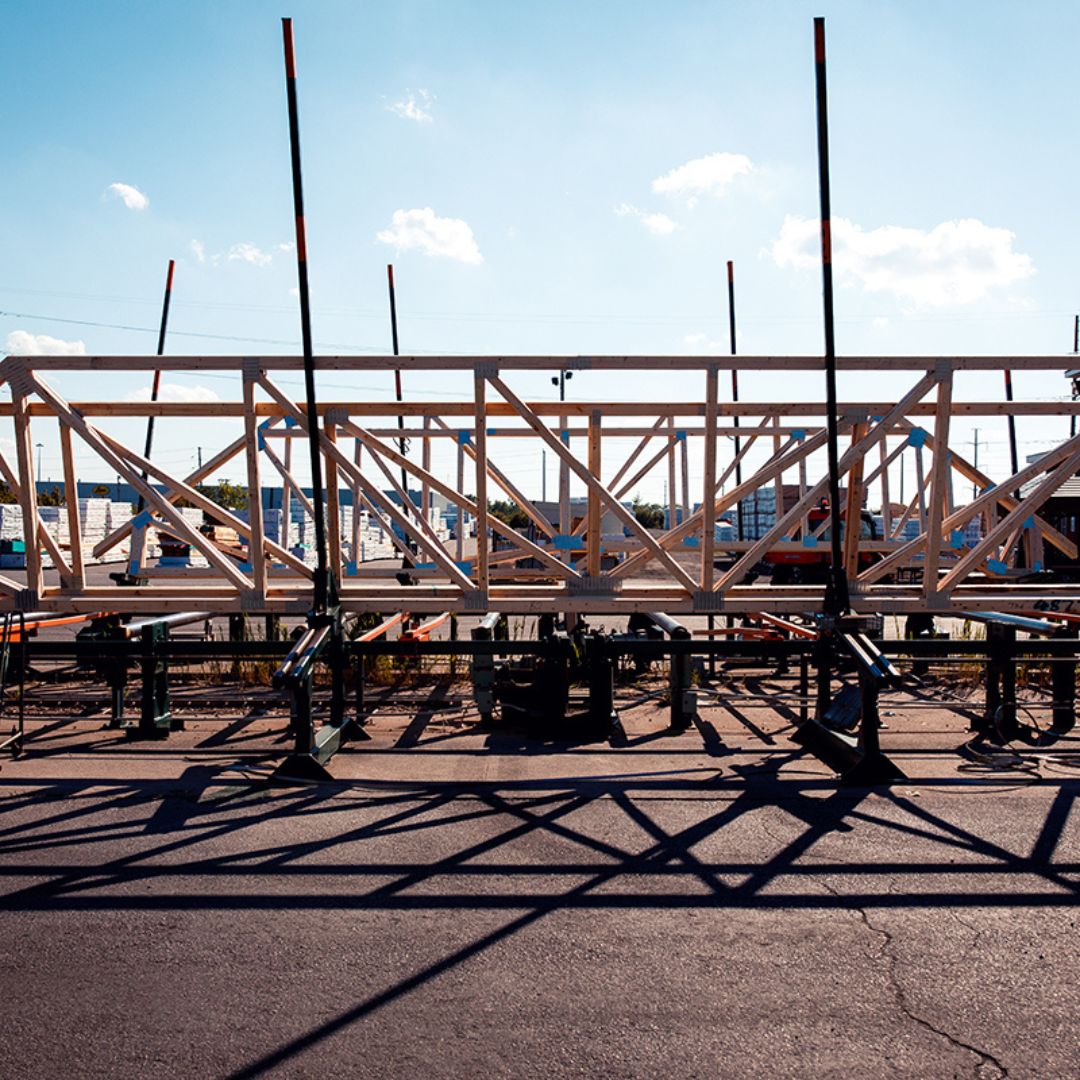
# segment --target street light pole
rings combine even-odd
[[[564,370],[559,372],[558,376],[551,379],[552,384],[559,386],[559,398],[560,402],[565,401],[565,382],[573,377],[573,372]]]

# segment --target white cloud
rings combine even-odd
[[[612,209],[617,216],[628,216],[636,218],[650,232],[655,235],[662,236],[669,235],[682,227],[666,215],[661,213],[648,213],[631,204],[623,202]]]
[[[227,256],[228,261],[244,261],[263,268],[271,264],[273,256],[260,250],[257,246],[249,242],[242,242],[233,245],[229,250]]]
[[[280,243],[276,246],[279,251],[287,253],[295,250],[295,242],[291,242]]]
[[[935,307],[971,303],[985,296],[991,289],[1021,281],[1035,273],[1031,257],[1013,250],[1015,234],[1007,229],[988,226],[973,218],[944,222],[929,230],[888,225],[868,231],[847,219],[835,218],[832,222],[833,266],[839,280],[860,283],[865,291],[891,293],[918,306]],[[807,269],[820,267],[820,230],[818,220],[787,216],[770,253],[778,266]]]
[[[442,256],[469,264],[478,264],[484,261],[471,228],[464,220],[451,218],[438,218],[431,207],[421,209],[398,210],[393,213],[391,228],[376,233],[376,238],[379,242],[394,246],[400,251],[417,249],[430,256]]]
[[[201,386],[189,386],[171,383],[163,383],[159,388],[158,400],[163,402],[198,403],[206,403],[217,402],[221,400],[219,396],[214,390]],[[151,398],[151,386],[144,386],[127,394],[124,400],[130,402],[148,402]]]
[[[205,247],[203,243],[196,239],[192,239],[189,246],[196,259],[200,263],[206,263],[206,258]]]
[[[692,160],[653,180],[651,187],[654,193],[685,199],[688,206],[694,207],[700,195],[710,194],[718,198],[724,195],[734,180],[739,176],[748,174],[755,168],[749,158],[741,154],[719,152],[701,158]]]
[[[688,346],[691,353],[696,354],[714,356],[729,351],[729,343],[712,340],[703,332],[695,332],[684,336],[683,341]]]
[[[119,182],[109,184],[107,190],[122,200],[127,208],[138,211],[145,210],[149,204],[149,198],[137,188],[131,185]]]
[[[6,352],[11,355],[39,356],[86,355],[86,349],[83,341],[67,341],[46,335],[36,335],[20,330],[9,332],[6,343]]]
[[[435,98],[426,90],[422,89],[416,94],[407,89],[405,97],[386,106],[387,110],[402,118],[422,124],[433,123],[433,116],[430,110]]]

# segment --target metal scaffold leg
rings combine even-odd
[[[618,737],[622,735],[622,725],[614,706],[614,682],[615,658],[606,635],[595,632],[585,638],[586,659],[589,693],[588,712],[590,732],[600,736]]]
[[[814,661],[817,671],[817,706],[814,716],[801,723],[792,736],[792,740],[804,746],[837,772],[840,786],[864,787],[886,784],[905,778],[903,773],[881,750],[879,737],[880,723],[878,696],[882,684],[897,685],[899,676],[884,654],[854,625],[841,624],[839,628],[822,634],[814,648]],[[858,674],[858,685],[842,685],[836,695],[832,696],[832,677],[841,652],[853,660]]]

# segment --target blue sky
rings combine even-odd
[[[838,242],[837,347],[844,354],[1061,353],[1071,349],[1073,315],[1080,307],[1075,254],[1080,143],[1075,122],[1075,42],[1080,40],[1080,5],[1069,3],[459,3],[146,4],[7,3],[0,54],[7,76],[0,232],[6,257],[1,277],[0,348],[47,336],[99,354],[153,352],[156,335],[76,322],[155,327],[166,260],[178,260],[168,352],[293,353],[298,330],[279,16],[295,17],[315,336],[325,352],[389,352],[384,264],[396,263],[403,352],[660,353],[727,351],[724,260],[736,260],[741,353],[810,354],[821,351],[820,276],[811,254],[817,204],[811,18],[827,16],[833,196]],[[582,374],[571,393],[588,398],[654,396],[658,388]],[[137,393],[141,379],[57,379],[68,397]],[[162,426],[160,454],[179,468],[194,456],[192,434]],[[810,378],[783,385],[750,382],[743,395],[779,399],[820,393]],[[983,422],[981,460],[994,467],[1008,461],[1004,430]],[[236,393],[203,377],[168,376],[180,393]],[[1020,426],[1025,451],[1045,448],[1046,425]],[[382,376],[353,379],[358,394],[388,395]],[[1018,390],[1048,398],[1065,392],[1057,377]],[[429,396],[457,389],[433,380],[406,392]],[[534,472],[527,453],[507,450],[521,476]],[[551,392],[540,378],[523,386],[532,397]],[[663,469],[642,494],[659,497]],[[696,383],[663,388],[691,398]],[[955,445],[972,438],[967,424],[956,429]],[[999,395],[996,385],[967,396]]]

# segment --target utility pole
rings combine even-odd
[[[36,479],[40,482],[42,475],[42,453],[43,443],[39,441],[36,445],[38,453],[37,468]]]
[[[200,445],[195,449],[197,449],[197,464],[199,469],[201,470],[203,463],[203,449]]]
[[[974,428],[974,439],[970,441],[974,448],[974,454],[973,463],[975,470],[978,470],[979,458],[979,451],[980,441],[978,428]],[[973,482],[973,489],[972,498],[978,497],[978,484]]]

